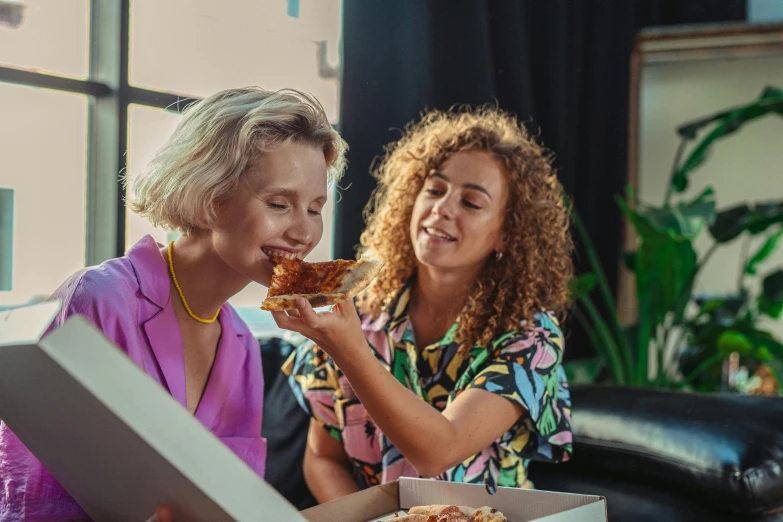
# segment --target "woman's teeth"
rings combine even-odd
[[[274,256],[276,256],[287,259],[296,259],[298,254],[294,253],[276,249],[272,249],[262,248],[262,250],[267,256],[271,258]]]
[[[455,240],[455,238],[437,230],[432,228],[425,228],[426,233],[433,237],[446,240],[453,241]]]

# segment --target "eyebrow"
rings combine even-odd
[[[490,193],[482,186],[477,184],[471,183],[464,183],[463,187],[481,192],[485,194],[491,201],[492,199]],[[442,179],[447,182],[451,182],[450,178],[444,174],[438,171],[430,171],[429,177],[433,177]]]

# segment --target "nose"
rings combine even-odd
[[[453,219],[455,215],[454,200],[456,199],[451,195],[447,193],[437,201],[434,203],[432,210],[433,215],[447,219]]]
[[[314,233],[312,220],[308,219],[307,211],[303,212],[305,213],[297,212],[295,217],[286,231],[285,237],[301,245],[308,245],[313,241],[315,232]]]

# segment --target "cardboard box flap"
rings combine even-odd
[[[398,481],[388,483],[363,490],[354,494],[304,510],[302,514],[309,522],[324,522],[356,520],[364,521],[373,519],[392,512],[399,508]]]
[[[49,302],[7,310],[0,312],[0,346],[25,343],[30,344],[37,342],[47,330],[61,309],[61,301],[55,300]]]
[[[604,497],[599,497],[596,501],[590,504],[578,507],[562,512],[536,519],[534,522],[602,522],[607,521],[606,501]]]
[[[470,484],[450,483],[436,480],[401,478],[399,482],[400,496],[400,507],[406,509],[419,505],[443,504],[448,505],[462,505],[476,508],[486,506],[498,509],[510,520],[517,522],[527,522],[595,503],[603,504],[602,497],[562,493],[555,493],[538,490],[528,490],[502,487],[493,495],[488,492],[486,488]],[[603,514],[601,518],[583,520],[604,520]],[[569,520],[582,520],[574,517]]]
[[[3,325],[3,339],[17,337],[23,341],[0,346],[0,417],[77,501],[95,520],[132,521],[147,520],[161,501],[172,505],[176,519],[199,521],[304,521],[298,511],[254,472],[124,353],[105,338],[96,327],[80,316],[73,316],[41,341],[28,343],[30,331],[29,318],[14,314]],[[52,310],[45,303],[38,312],[40,320]],[[34,393],[30,393],[30,383],[35,383]]]

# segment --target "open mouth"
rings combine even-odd
[[[457,239],[451,236],[440,230],[430,227],[425,227],[424,229],[427,234],[433,238],[445,241],[454,241]]]
[[[298,253],[288,251],[280,249],[272,248],[268,248],[262,247],[262,251],[271,259],[275,256],[280,258],[291,259],[298,259]]]

